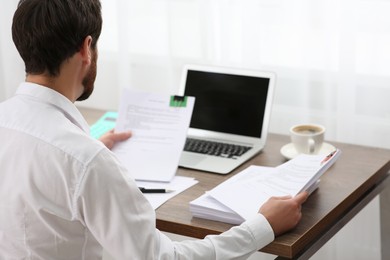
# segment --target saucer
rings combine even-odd
[[[290,143],[283,146],[280,151],[283,156],[287,159],[289,160],[294,158],[295,157],[299,154],[292,143]],[[326,155],[330,153],[336,149],[333,145],[324,142],[320,150],[317,154],[322,155],[320,154]]]

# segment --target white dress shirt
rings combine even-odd
[[[84,260],[101,259],[103,247],[116,259],[244,259],[273,240],[274,236],[272,229],[264,217],[260,213],[252,219],[218,236],[208,236],[202,240],[193,240],[182,242],[173,242],[155,228],[155,212],[129,176],[126,169],[119,163],[114,154],[99,141],[89,137],[89,127],[73,103],[57,92],[46,87],[30,83],[22,83],[15,96],[0,104],[0,259],[29,259]]]

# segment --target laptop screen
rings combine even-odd
[[[184,95],[196,97],[195,104],[190,125],[191,128],[195,128],[245,136],[257,137],[261,137],[266,106],[267,96],[269,89],[270,78],[221,73],[191,70],[187,70]]]

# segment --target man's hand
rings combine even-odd
[[[263,214],[270,224],[274,232],[275,236],[277,236],[293,228],[297,225],[300,220],[302,216],[301,211],[301,206],[306,200],[308,196],[308,192],[303,192],[293,197],[289,196],[277,197],[272,197],[260,208],[259,213]]]
[[[126,140],[130,138],[131,136],[132,135],[130,131],[128,132],[126,132],[114,133],[114,130],[111,130],[100,137],[99,139],[107,148],[111,150],[115,144],[117,142]]]

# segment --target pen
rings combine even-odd
[[[322,165],[323,164],[327,161],[335,154],[337,150],[335,150],[329,154],[322,160],[320,164]]]
[[[174,191],[172,190],[161,188],[149,188],[139,187],[140,191],[143,193],[169,193]]]

